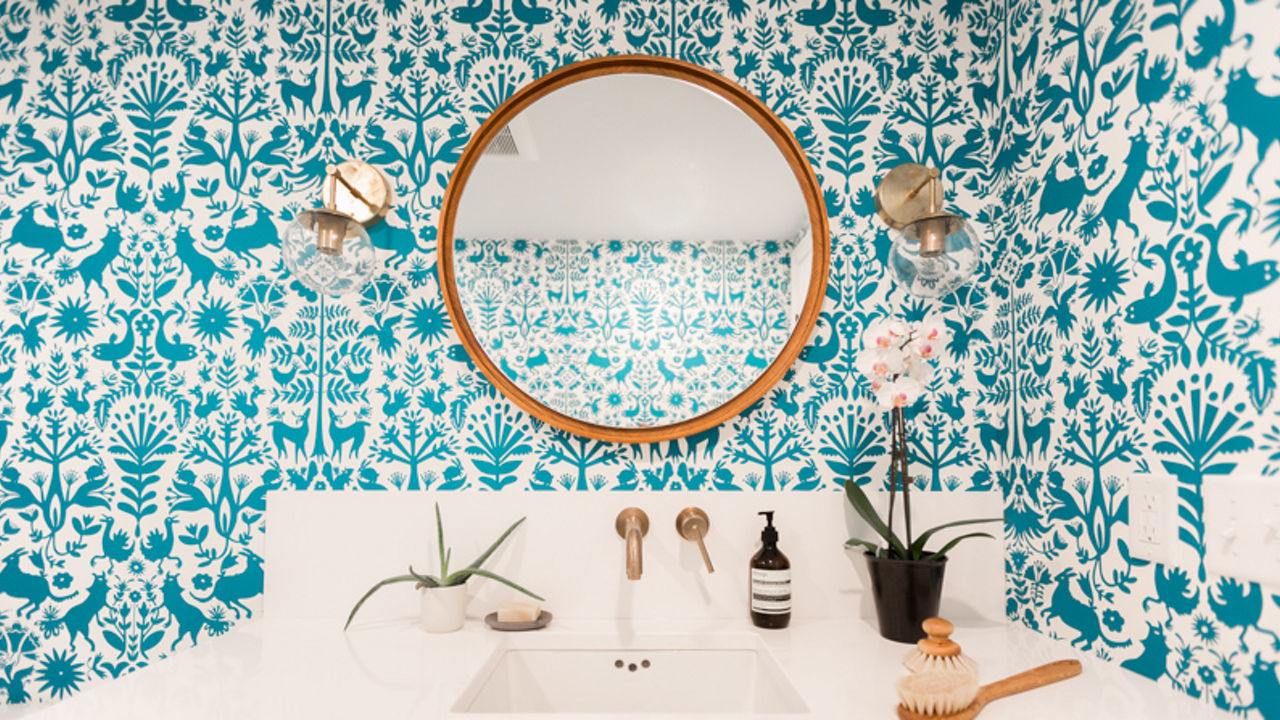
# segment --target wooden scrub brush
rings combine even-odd
[[[963,653],[960,646],[949,638],[954,631],[954,624],[942,618],[932,617],[923,621],[922,627],[927,636],[917,641],[917,647],[908,653],[903,661],[904,666],[913,673],[932,671],[961,672],[976,674],[978,669],[977,663],[971,658]]]
[[[910,674],[899,679],[896,685],[900,701],[897,711],[900,720],[971,720],[991,701],[1073,677],[1082,673],[1081,664],[1076,660],[1064,660],[1041,666],[979,688],[976,674],[967,672],[931,671]]]

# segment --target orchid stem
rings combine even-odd
[[[909,488],[911,481],[909,475],[907,448],[907,436],[905,426],[905,416],[901,407],[894,411],[897,428],[898,460],[900,464],[899,474],[901,478],[903,487],[903,501],[904,517],[907,539],[906,547],[910,548],[913,542],[913,537],[911,525],[911,516]]]

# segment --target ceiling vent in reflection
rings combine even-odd
[[[483,155],[487,156],[520,157],[522,153],[509,124],[500,130],[486,148]]]

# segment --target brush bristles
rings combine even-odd
[[[909,710],[924,715],[946,715],[958,712],[973,703],[978,691],[978,680],[976,674],[961,672],[926,671],[905,676],[897,680],[896,687],[901,704]]]
[[[949,657],[937,657],[917,650],[913,650],[906,655],[903,661],[904,666],[913,673],[933,671],[960,672],[977,673],[978,667],[976,661],[963,653]]]

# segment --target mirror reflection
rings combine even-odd
[[[484,352],[521,389],[548,407],[584,421],[619,429],[669,425],[708,412],[745,390],[776,357],[792,333],[808,292],[814,244],[804,194],[783,153],[755,120],[717,94],[680,79],[648,74],[613,74],[582,80],[542,96],[517,115],[486,147],[461,194],[454,226],[454,269],[458,296],[466,319]]]

